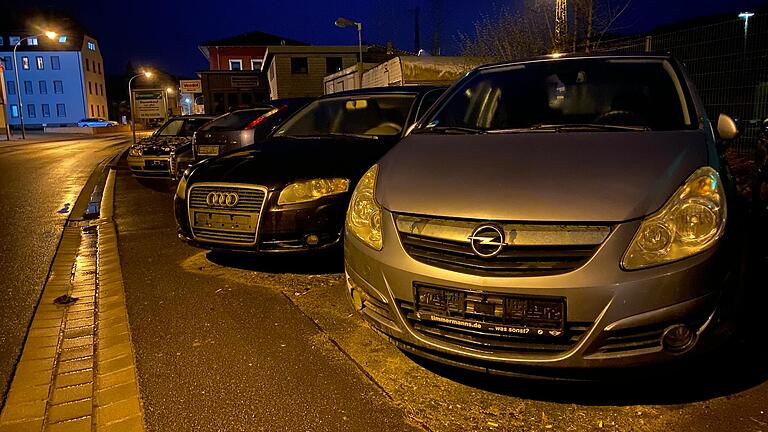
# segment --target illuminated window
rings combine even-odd
[[[54,93],[57,94],[63,94],[63,82],[59,80],[55,80],[53,81],[54,89]]]
[[[67,36],[65,35],[61,35],[63,36],[59,36],[58,41],[60,43],[66,43],[67,41]]]
[[[47,104],[41,104],[41,109],[43,118],[44,117],[50,117],[50,106]]]
[[[14,118],[18,118],[19,116],[19,109],[18,105],[13,104],[10,106],[11,112],[11,117]]]
[[[29,57],[25,56],[23,56],[22,59],[22,69],[27,70],[31,69],[30,68],[30,64]]]
[[[66,113],[65,104],[56,104],[57,116],[60,117],[65,117],[66,115]]]
[[[60,68],[60,60],[59,56],[51,56],[51,69],[55,70],[59,70]]]
[[[238,59],[234,60],[229,60],[229,69],[232,70],[242,70],[242,60]]]
[[[95,48],[95,43],[91,41],[88,41],[87,44],[87,48],[90,50],[95,51],[96,47]]]
[[[44,58],[41,56],[36,56],[36,67],[39,71],[40,70],[44,69]]]
[[[27,39],[27,44],[30,46],[36,46],[39,44],[38,39],[37,37],[31,37]]]

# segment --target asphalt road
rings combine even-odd
[[[127,144],[126,137],[103,137],[36,143],[0,142],[0,206],[3,210],[4,221],[0,226],[0,342],[0,401],[5,398],[12,372],[19,357],[25,336],[69,212],[92,172],[101,161],[115,154]]]

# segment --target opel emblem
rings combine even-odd
[[[472,249],[476,255],[485,258],[490,258],[499,254],[503,249],[506,244],[505,239],[504,231],[496,225],[487,224],[476,227],[468,238]]]
[[[239,197],[237,193],[233,192],[210,192],[206,197],[206,202],[209,207],[235,207],[239,201]]]

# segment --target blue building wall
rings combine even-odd
[[[71,125],[76,123],[81,119],[87,116],[85,90],[83,82],[82,60],[80,51],[17,51],[17,63],[23,104],[25,125],[34,127],[44,125]],[[11,125],[20,125],[20,118],[11,116],[14,104],[18,107],[18,96],[16,92],[15,71],[11,69],[13,51],[0,51],[0,59],[6,59],[4,77],[8,102],[9,121]],[[29,57],[30,68],[26,70],[22,68],[22,60],[24,56]],[[54,71],[51,57],[59,57],[59,69]],[[54,81],[60,81],[62,86],[62,92],[56,94]],[[32,89],[31,95],[25,91],[25,81],[31,81]],[[36,57],[43,57],[43,68],[38,70]],[[41,94],[40,81],[45,82],[46,94]],[[64,116],[57,109],[58,104],[64,104]],[[47,104],[49,116],[44,116],[44,104]]]

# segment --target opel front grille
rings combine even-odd
[[[191,230],[194,238],[200,242],[240,246],[246,246],[255,245],[257,241],[258,225],[267,195],[267,189],[262,186],[244,184],[222,183],[202,183],[191,186],[188,197],[188,207]],[[237,195],[237,199],[219,201],[209,198],[211,194]]]

